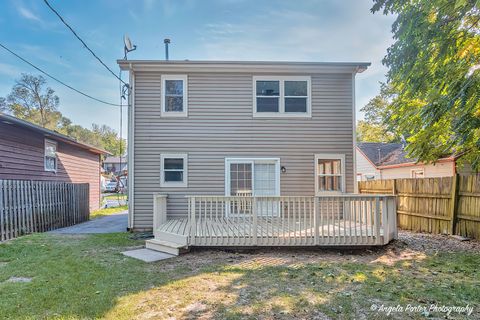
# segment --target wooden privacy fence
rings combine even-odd
[[[451,177],[381,180],[359,182],[359,192],[370,194],[395,194],[397,198],[397,211],[398,227],[402,229],[439,234],[453,234],[480,239],[480,175],[458,175]]]
[[[31,181],[15,180],[0,180],[0,241],[11,239],[26,234],[37,232],[44,232],[76,224],[85,221],[89,219],[89,184],[76,184],[60,182]]]

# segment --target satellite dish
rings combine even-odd
[[[130,39],[126,33],[124,36],[124,41],[125,47],[128,51],[132,50],[133,47]]]
[[[125,54],[124,58],[126,61],[127,57],[127,53],[128,53],[132,51],[136,50],[136,45],[132,45],[131,41],[127,34],[125,34],[124,37],[124,54]]]

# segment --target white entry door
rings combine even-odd
[[[226,195],[231,196],[280,196],[280,184],[279,177],[280,170],[279,163],[279,159],[253,159],[226,159]],[[262,200],[257,198],[257,214],[264,216],[278,216],[278,202],[270,200]]]

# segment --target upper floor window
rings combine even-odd
[[[161,80],[161,90],[162,92],[161,97],[162,101],[161,106],[161,116],[186,117],[187,115],[187,75],[162,75]]]
[[[51,171],[56,172],[57,170],[57,144],[55,141],[49,140],[46,139],[44,145],[44,167],[45,171]]]
[[[311,82],[310,77],[294,76],[285,77],[265,76],[253,78],[254,84],[254,111],[253,113],[255,117],[276,117],[280,116],[287,117],[309,117],[311,114]]]

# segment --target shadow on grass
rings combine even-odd
[[[0,310],[11,318],[102,318],[113,319],[150,318],[162,319],[172,317],[179,319],[188,318],[248,319],[265,318],[357,318],[362,317],[384,319],[384,314],[372,313],[369,308],[372,303],[383,303],[387,305],[436,303],[461,305],[478,303],[480,279],[476,269],[480,262],[479,255],[459,254],[444,254],[430,257],[399,260],[390,265],[377,261],[385,252],[366,254],[340,254],[336,252],[312,251],[295,252],[278,250],[240,254],[217,251],[199,251],[158,263],[148,264],[123,256],[119,253],[129,247],[141,245],[142,241],[130,240],[127,234],[115,234],[80,236],[43,235],[26,236],[0,246]],[[10,276],[31,277],[32,283],[5,283]]]

